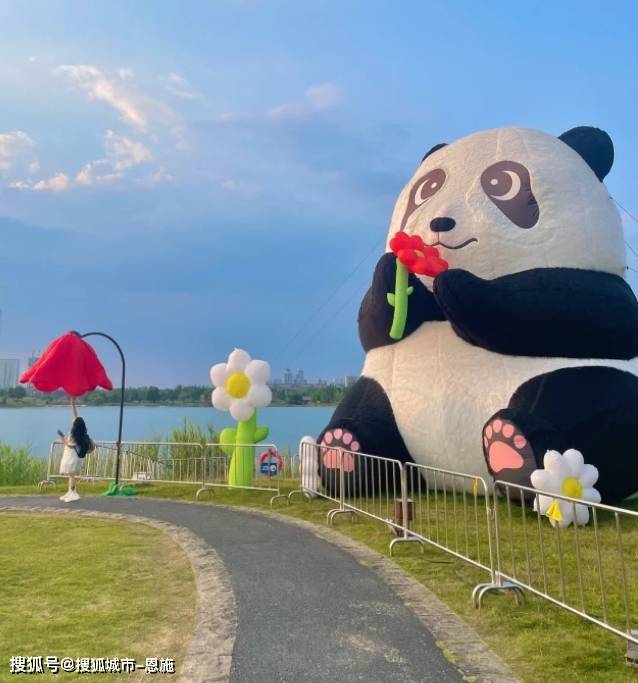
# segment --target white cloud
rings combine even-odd
[[[312,86],[306,90],[305,97],[312,107],[317,110],[330,109],[335,107],[340,102],[340,94],[338,88],[332,83],[328,82],[317,86]]]
[[[202,100],[203,98],[202,94],[196,91],[190,83],[180,75],[175,72],[170,72],[161,78],[165,88],[171,95],[184,100]]]
[[[335,84],[328,82],[322,84],[311,86],[304,93],[302,98],[283,103],[266,112],[259,114],[244,114],[232,112],[227,112],[217,116],[214,121],[219,124],[233,124],[256,120],[292,120],[308,118],[317,113],[335,108],[341,100],[340,92]]]
[[[89,162],[75,175],[75,180],[78,184],[83,185],[90,185],[95,182],[94,163]]]
[[[127,170],[152,159],[152,155],[149,149],[142,143],[108,130],[104,137],[106,157],[89,162],[77,173],[74,180],[79,185],[85,186],[110,183],[124,178]]]
[[[9,183],[8,186],[9,188],[20,189],[30,189],[31,186],[26,182],[21,180],[17,180],[19,181],[14,181]]]
[[[99,184],[107,184],[123,178],[124,173],[103,172],[111,169],[108,159],[100,159],[95,161],[89,162],[77,173],[74,179],[77,184],[85,186]]]
[[[151,183],[155,185],[160,184],[167,184],[173,182],[174,177],[163,168],[160,168],[157,172],[153,174],[150,178]]]
[[[90,100],[104,101],[113,107],[126,123],[142,131],[146,131],[154,119],[168,125],[174,118],[174,112],[165,104],[143,94],[135,87],[133,70],[129,68],[122,68],[112,72],[106,72],[93,65],[81,65],[61,65],[55,69],[55,73],[62,75],[75,87],[86,93]]]
[[[11,170],[15,164],[26,156],[30,156],[35,143],[24,131],[12,131],[14,132],[0,133],[0,170],[5,172]]]
[[[154,187],[160,185],[167,185],[173,183],[174,179],[173,175],[167,172],[165,168],[161,167],[154,173],[148,176],[136,180],[136,184],[147,187]]]
[[[105,136],[105,145],[107,157],[114,171],[121,171],[132,167],[144,162],[151,160],[152,156],[151,152],[143,143],[134,141],[127,137],[116,134],[112,130],[108,130]]]
[[[70,188],[71,182],[68,176],[61,172],[56,174],[51,178],[47,180],[42,180],[34,184],[31,188],[35,191],[52,190],[50,191],[59,192],[64,191]]]
[[[88,162],[78,171],[72,179],[64,173],[60,172],[55,174],[52,178],[33,183],[23,180],[14,181],[8,185],[12,188],[37,191],[49,190],[56,192],[61,192],[79,186],[105,185],[125,178],[128,170],[151,159],[152,155],[149,149],[142,143],[108,130],[104,136],[104,141],[106,157]],[[167,182],[168,178],[173,179],[163,168],[150,178],[155,182]],[[39,165],[35,163],[30,166],[33,172],[39,170]]]
[[[317,112],[324,111],[336,107],[340,100],[339,92],[336,86],[330,82],[310,87],[305,91],[303,99],[284,103],[276,107],[269,112],[270,117],[276,119],[295,119],[306,118]]]

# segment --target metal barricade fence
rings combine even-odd
[[[288,494],[303,493],[333,501],[339,506],[328,511],[327,520],[331,525],[337,516],[360,514],[383,523],[397,535],[390,543],[390,554],[399,543],[414,542],[431,545],[489,573],[489,581],[476,585],[474,593],[483,595],[487,590],[512,590],[518,593],[521,589],[516,585],[503,580],[496,574],[493,538],[491,500],[486,482],[482,478],[463,473],[415,464],[316,443],[301,442],[300,452],[302,487]],[[323,483],[319,479],[319,462],[323,464]]]
[[[492,500],[487,483],[482,477],[451,470],[412,463],[405,463],[405,477],[401,492],[402,497],[403,521],[401,527],[402,536],[390,542],[390,554],[398,543],[417,540],[437,548],[489,574],[489,580],[476,585],[473,592],[475,602],[488,591],[513,591],[518,602],[521,598],[518,586],[499,577],[496,571],[494,541]]]
[[[528,487],[497,481],[496,485],[505,495],[495,502],[496,571],[498,576],[637,645],[638,634],[635,630],[638,613],[638,512],[544,492]],[[540,512],[539,499],[542,495],[556,501],[563,515],[583,514],[585,509],[589,511],[589,524],[585,526],[552,527]],[[535,510],[528,506],[531,501],[536,501]]]
[[[342,513],[355,512],[386,524],[391,528],[398,528],[402,523],[402,518],[397,501],[402,489],[403,465],[397,460],[341,449],[339,454],[340,490],[340,508],[328,513],[328,521],[332,522],[335,516]]]
[[[405,534],[412,535],[469,563],[492,574],[493,568],[492,526],[489,491],[485,479],[459,472],[410,463],[406,463],[406,489],[409,524],[402,529]]]
[[[328,455],[331,449],[323,445],[306,441],[302,441],[299,445],[298,454],[300,481],[301,487],[289,492],[288,497],[289,501],[297,494],[302,494],[308,498],[319,497],[327,499],[339,503],[340,499],[331,494],[329,488],[324,489],[319,478],[319,463],[322,462],[324,455]]]
[[[296,480],[300,478],[301,469],[299,456],[287,453],[282,455],[283,463],[283,471],[282,476],[284,480]]]
[[[204,460],[202,444],[196,443],[171,442],[122,442],[120,449],[120,480],[137,482],[190,483],[202,485],[204,478]],[[89,481],[112,480],[115,476],[117,445],[116,441],[95,441],[95,450],[86,455],[76,476],[80,480]],[[64,448],[62,441],[53,441],[50,447],[47,469],[47,479],[39,483],[40,488],[57,480],[66,479],[66,475],[59,473]]]
[[[275,445],[236,444],[246,458],[238,459],[238,467],[235,473],[238,480],[250,479],[251,485],[229,484],[231,460],[223,445],[211,443],[203,444],[195,442],[168,442],[129,441],[120,443],[120,482],[136,482],[184,484],[195,484],[199,486],[196,496],[215,487],[220,487],[267,491],[275,493],[271,500],[288,497],[281,495],[281,481],[284,475],[283,460],[280,468]],[[95,450],[86,455],[76,476],[78,480],[114,480],[117,449],[117,441],[96,441]],[[47,470],[47,479],[39,483],[40,488],[57,480],[63,480],[68,476],[59,473],[63,450],[63,443],[55,440],[50,447]],[[267,457],[262,458],[262,450]]]
[[[274,444],[234,444],[206,443],[204,447],[205,470],[201,487],[196,494],[196,499],[204,492],[211,492],[215,488],[223,488],[259,491],[266,491],[275,493],[270,500],[271,505],[278,499],[289,501],[288,497],[280,492],[285,470],[283,466],[279,467],[278,451]],[[234,451],[235,457],[231,457]]]

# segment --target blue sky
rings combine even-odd
[[[120,341],[128,356],[131,384],[207,383],[209,365],[224,360],[235,345],[271,362],[277,375],[286,366],[303,367],[311,378],[358,373],[363,357],[356,334],[356,312],[382,246],[395,197],[427,148],[484,128],[521,124],[558,134],[578,124],[598,125],[613,135],[617,160],[607,182],[614,197],[637,215],[635,166],[638,155],[637,7],[632,3],[405,2],[220,0],[212,2],[31,2],[0,2],[3,44],[0,66],[0,307],[3,312],[0,353],[24,355],[68,329],[108,331]],[[638,248],[638,225],[626,221],[628,240]],[[111,349],[98,347],[114,375],[117,367]]]

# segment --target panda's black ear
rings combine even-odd
[[[614,149],[612,140],[606,132],[597,128],[585,126],[580,126],[567,131],[558,137],[581,156],[595,173],[598,179],[602,181],[612,168],[614,157]]]
[[[446,146],[448,144],[446,143],[439,143],[431,148],[430,150],[426,152],[421,161],[421,163],[429,156],[440,149]]]

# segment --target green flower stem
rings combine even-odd
[[[228,485],[233,486],[250,486],[253,482],[254,466],[256,450],[251,444],[255,444],[267,437],[269,431],[267,427],[257,427],[257,412],[256,409],[247,421],[238,421],[236,430],[234,430],[234,443],[239,445],[235,445],[232,449],[228,478]]]
[[[408,286],[409,278],[409,273],[407,268],[397,258],[395,285],[395,293],[388,293],[388,303],[394,307],[394,312],[392,326],[389,335],[392,339],[399,340],[403,337],[407,321],[408,307],[408,298],[414,288]]]

